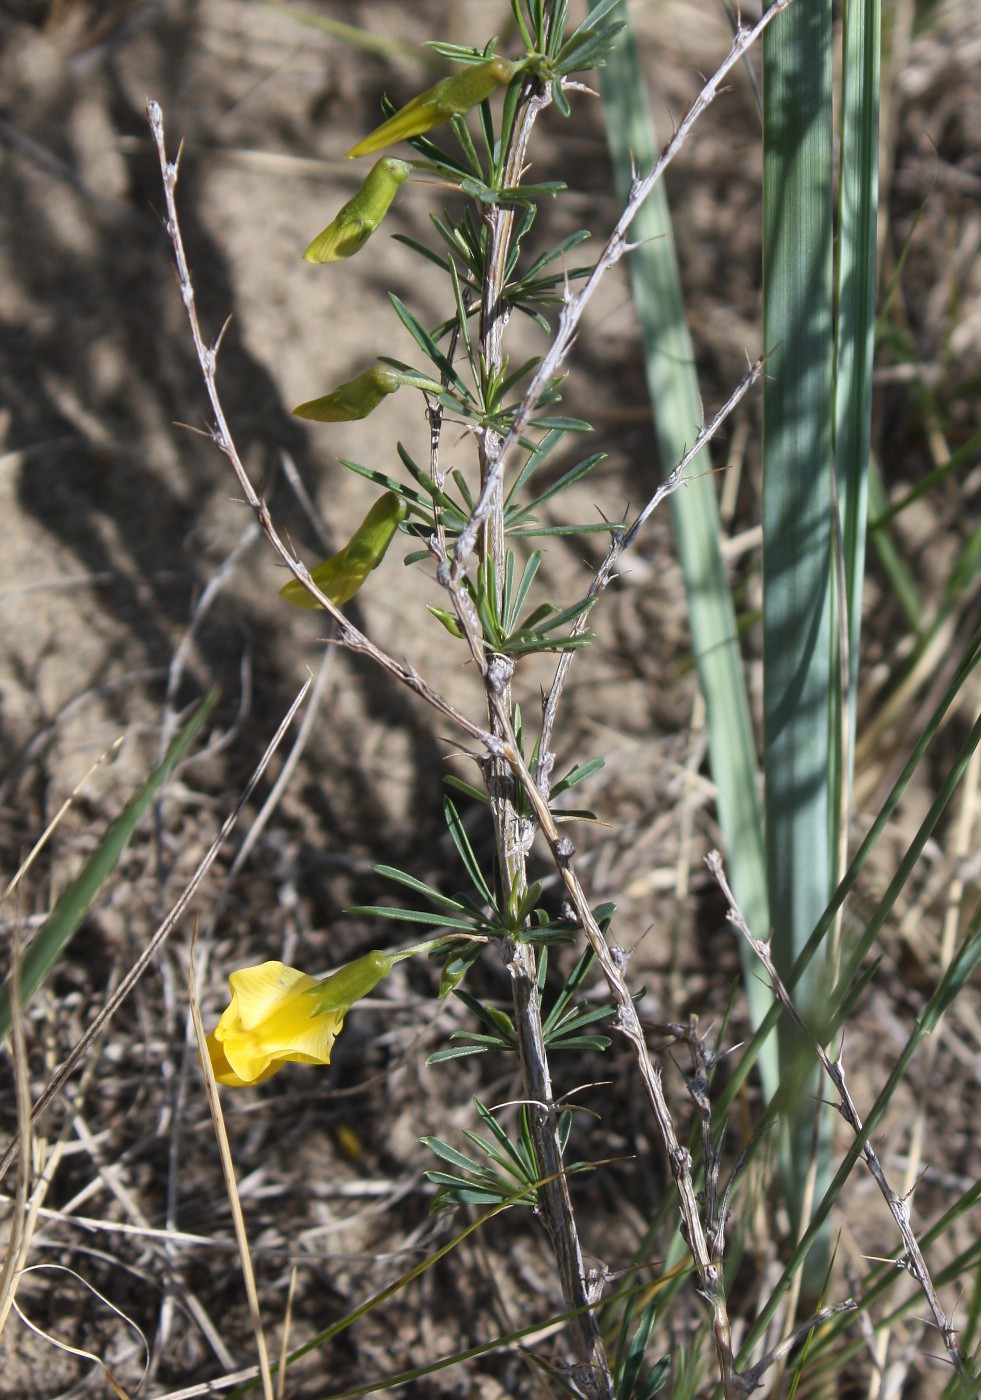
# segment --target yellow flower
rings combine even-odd
[[[231,1002],[206,1042],[217,1082],[237,1087],[261,1082],[278,1072],[289,1061],[310,1064],[329,1064],[332,1045],[341,1028],[347,1007],[323,1009],[322,983],[278,961],[272,961],[230,974]]]
[[[373,950],[319,981],[276,960],[230,974],[231,1001],[205,1042],[216,1080],[221,1084],[236,1087],[259,1083],[275,1075],[287,1062],[322,1065],[330,1063],[332,1047],[351,1005],[371,992],[399,961],[418,954],[430,953],[455,940],[455,934],[422,943],[392,954]]]

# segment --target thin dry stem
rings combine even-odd
[[[229,462],[249,507],[253,510],[262,531],[281,560],[337,625],[336,644],[370,659],[446,717],[492,754],[500,752],[500,744],[491,734],[469,720],[427,684],[414,668],[398,662],[369,640],[316,585],[305,566],[291,552],[276,530],[267,503],[254,488],[241,460],[228,425],[217,388],[216,371],[221,334],[213,347],[206,344],[201,329],[176,207],[175,192],[179,170],[180,152],[173,163],[167,158],[162,108],[152,99],[147,104],[148,121],[158,153],[164,188],[167,217],[165,227],[174,252],[180,290],[214,419],[210,436]]]
[[[613,1400],[613,1381],[587,1283],[577,1225],[564,1166],[558,1111],[555,1105],[541,1012],[535,949],[527,942],[514,942],[504,950],[512,986],[512,1005],[529,1125],[542,1178],[541,1215],[549,1238],[567,1312],[575,1360],[572,1378],[579,1392],[596,1400]],[[481,292],[480,344],[482,358],[491,374],[499,372],[504,362],[504,335],[509,315],[504,296],[509,245],[515,222],[515,206],[500,203],[486,210],[487,248]],[[526,862],[535,831],[515,806],[511,769],[505,758],[489,759],[485,772],[504,888],[520,899],[527,889]],[[499,740],[511,731],[498,725],[497,714],[513,715],[513,658],[487,655],[477,636],[468,597],[445,568],[440,573],[450,590],[455,610],[483,674],[490,727]],[[552,98],[530,78],[523,88],[500,178],[508,188],[520,185],[535,120]],[[480,558],[493,569],[498,605],[503,598],[505,555],[503,477],[498,479],[491,510],[480,537]],[[483,488],[500,456],[500,434],[487,428],[479,436],[480,475]]]
[[[192,936],[188,972],[188,992],[190,1009],[208,1101],[214,1127],[239,1254],[259,1363],[265,1400],[274,1400],[273,1383],[247,1234],[230,1146],[222,1112],[218,1088],[207,1047],[207,1037],[202,1018],[195,983],[194,957],[197,929],[195,920],[195,930]]]
[[[695,1265],[697,1291],[710,1308],[723,1389],[727,1400],[741,1400],[746,1393],[736,1367],[725,1295],[722,1270],[712,1254],[702,1222],[693,1178],[691,1153],[680,1144],[663,1090],[660,1070],[652,1063],[634,1001],[625,978],[627,958],[622,949],[610,946],[592,914],[588,900],[573,867],[574,848],[568,838],[560,835],[551,811],[527,767],[511,731],[507,747],[507,757],[531,803],[571,903],[606,980],[616,1007],[615,1026],[627,1039],[634,1054],[644,1090],[651,1107],[679,1195],[683,1232]],[[507,716],[501,711],[498,721],[505,732],[510,728]]]
[[[255,521],[249,521],[235,545],[209,580],[196,601],[192,618],[173,654],[168,672],[165,696],[165,711],[159,739],[159,752],[161,761],[178,729],[180,722],[177,703],[177,698],[195,640],[212,606],[236,572],[241,559],[256,542],[259,532]]]
[[[744,918],[727,881],[719,853],[713,850],[705,860],[728,904],[728,919],[747,942],[766,971],[773,992],[795,1024],[810,1042],[838,1097],[837,1110],[859,1139],[863,1137],[864,1127],[846,1084],[843,1062],[831,1060],[824,1047],[800,1014],[775,967],[768,943],[754,937]],[[968,1374],[956,1340],[956,1330],[942,1307],[926,1263],[912,1229],[909,1196],[898,1196],[889,1185],[875,1150],[866,1136],[860,1151],[895,1221],[903,1242],[905,1253],[903,1265],[923,1291],[953,1368],[963,1378]]]
[[[84,786],[101,765],[114,761],[124,741],[124,737],[120,735],[95,761],[84,776],[60,806],[26,858],[21,863],[17,871],[0,895],[0,905],[15,891],[81,792]],[[16,996],[12,1005],[17,1003]]]
[[[608,586],[623,555],[634,543],[641,529],[656,508],[669,496],[685,484],[685,469],[716,434],[741,400],[760,378],[766,361],[763,356],[751,366],[729,398],[708,424],[703,424],[691,445],[627,528],[614,534],[606,556],[597,568],[586,594],[586,598],[596,598]],[[543,704],[543,722],[535,779],[544,796],[548,797],[550,775],[554,757],[551,752],[551,742],[562,692],[576,654],[575,650],[567,650],[558,660],[554,679]],[[588,624],[588,612],[584,612],[576,620],[572,628],[572,636],[580,635]]]

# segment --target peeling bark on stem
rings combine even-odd
[[[562,1154],[557,1111],[554,1104],[542,1024],[535,952],[529,944],[519,943],[506,948],[506,962],[512,981],[512,999],[524,1090],[529,1106],[529,1125],[542,1178],[541,1217],[549,1237],[567,1310],[575,1360],[572,1380],[581,1394],[600,1400],[613,1400],[613,1383],[585,1277],[582,1255]],[[491,374],[503,363],[503,337],[507,322],[503,299],[507,253],[514,222],[514,206],[492,205],[487,211],[487,252],[481,300],[480,342],[482,355]],[[518,814],[513,799],[513,778],[510,765],[502,758],[490,760],[488,776],[498,858],[505,888],[523,895],[527,886],[526,861],[534,830]],[[501,436],[486,429],[480,441],[481,491],[490,484],[490,509],[477,538],[478,556],[491,564],[499,603],[502,596],[505,552],[503,474],[495,472],[501,449]],[[549,101],[529,82],[522,93],[505,162],[503,182],[508,188],[519,185],[535,117]],[[496,739],[511,731],[513,660],[492,655],[483,667],[490,727]],[[458,617],[462,611],[450,577]]]

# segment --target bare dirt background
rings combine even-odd
[[[172,150],[184,140],[178,204],[203,321],[211,335],[233,314],[218,368],[222,399],[253,480],[267,482],[274,514],[311,561],[324,553],[282,470],[285,452],[339,542],[365,514],[370,488],[336,464],[341,455],[390,471],[395,436],[425,459],[427,423],[400,395],[363,424],[307,428],[288,412],[386,353],[409,353],[385,294],[394,289],[430,325],[446,314],[437,274],[382,233],[354,264],[311,269],[299,254],[356,186],[342,153],[374,123],[382,90],[403,101],[432,78],[412,57],[377,58],[256,3],[4,3],[0,19],[0,859],[8,876],[91,764],[122,734],[122,756],[91,778],[3,921],[3,939],[35,926],[165,745],[183,708],[218,683],[225,697],[209,745],[182,768],[30,1017],[37,1090],[171,905],[238,794],[308,670],[321,668],[323,626],[276,599],[281,579],[212,444],[174,424],[207,425],[204,395],[158,214],[163,197],[144,115],[147,96],[162,103]],[[199,1384],[255,1361],[228,1210],[187,1022],[188,928],[179,930],[116,1022],[91,1073],[47,1124],[51,1138],[73,1117],[30,1260],[76,1271],[26,1275],[19,1298],[37,1324],[102,1357],[123,1386],[137,1386],[143,1355],[132,1331],[83,1288],[82,1278],[127,1312],[152,1345],[150,1395]],[[270,1334],[277,1344],[292,1267],[298,1267],[290,1342],[302,1342],[448,1239],[455,1224],[428,1216],[426,1131],[459,1142],[476,1091],[489,1104],[515,1097],[516,1083],[490,1063],[424,1064],[469,1013],[434,1001],[432,969],[409,965],[349,1020],[328,1075],[296,1069],[225,1104]],[[560,737],[560,766],[603,752],[608,764],[583,795],[607,824],[582,841],[592,896],[619,902],[618,940],[630,950],[651,1020],[720,1017],[739,972],[737,952],[700,866],[715,833],[680,581],[664,512],[603,604],[596,645],[578,662]],[[441,726],[416,700],[358,661],[332,654],[322,678],[318,715],[289,788],[231,885],[225,877],[260,803],[250,809],[200,901],[199,971],[208,1020],[221,1008],[229,970],[275,956],[317,972],[392,938],[393,929],[342,916],[344,906],[383,897],[370,864],[383,860],[454,890],[462,881],[441,821],[442,779],[449,767],[469,777]],[[883,287],[906,262],[884,331],[874,442],[891,495],[902,495],[978,429],[981,352],[981,18],[968,3],[924,7],[905,44],[904,10],[886,5],[889,42],[898,45],[884,137]],[[707,410],[727,396],[759,341],[759,121],[743,73],[705,120],[669,181]],[[535,1225],[508,1216],[291,1374],[291,1395],[315,1397],[483,1341],[556,1310],[555,1284]],[[610,276],[577,351],[564,407],[593,421],[608,461],[576,498],[584,518],[647,499],[658,473],[629,294],[623,276]],[[606,1078],[579,1101],[604,1115],[577,1125],[577,1156],[617,1160],[576,1186],[590,1255],[624,1268],[666,1183],[617,1051],[567,1068],[562,1089]],[[911,1080],[881,1147],[901,1175],[915,1101],[928,1100],[928,1175],[916,1205],[931,1220],[977,1175],[981,1014],[964,1004],[943,1036],[931,1084]],[[936,844],[889,940],[853,1043],[874,1092],[935,974],[937,937],[952,866]],[[436,588],[396,550],[349,610],[371,635],[479,718],[479,691],[424,613]],[[657,118],[666,132],[728,46],[727,20],[713,4],[651,1],[636,7]],[[535,146],[536,176],[566,179],[573,193],[542,218],[544,238],[589,225],[601,236],[615,219],[598,101],[581,99],[569,124],[547,113]],[[981,486],[977,457],[903,518],[898,539],[927,596],[976,523]],[[505,3],[332,3],[312,8],[414,47],[433,36],[480,43],[505,25]],[[758,401],[739,411],[717,453],[745,615],[757,608]],[[107,1392],[95,1368],[42,1342],[12,1317],[0,1345],[0,1395],[24,1398]],[[894,682],[910,644],[901,613],[871,563],[866,687],[872,714]],[[400,1394],[494,1396],[533,1393],[534,1375],[512,1350],[402,1387]],[[869,809],[908,733],[922,689],[863,756],[860,783]],[[863,1181],[854,1182],[848,1250],[886,1253],[893,1244]],[[578,596],[588,579],[582,542],[549,548],[545,570],[558,598]],[[390,229],[425,239],[435,193],[412,185],[400,195]],[[884,882],[931,795],[930,775],[906,803],[878,875]],[[911,1326],[910,1396],[940,1393],[919,1324]],[[747,1287],[783,1248],[768,1219],[745,1263]],[[531,712],[548,671],[529,667],[521,687]],[[479,974],[482,994],[506,996],[503,974],[489,965]],[[516,361],[542,348],[534,328],[516,335]],[[489,838],[479,808],[467,816],[476,845]],[[678,1342],[701,1318],[676,1308]],[[4,1143],[15,1121],[4,1069]],[[730,1041],[747,1028],[737,996]],[[964,715],[952,722],[949,752],[964,734]],[[972,582],[953,623],[977,604]]]

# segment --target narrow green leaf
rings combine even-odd
[[[579,432],[584,433],[593,431],[593,426],[584,420],[566,416],[551,415],[547,418],[531,420],[530,426],[540,428],[550,431],[560,430],[566,432]]]
[[[589,240],[592,236],[589,230],[579,230],[565,238],[552,248],[539,256],[529,267],[522,277],[518,285],[522,286],[533,280],[549,265],[564,258],[572,249]]]
[[[457,1168],[458,1170],[476,1173],[480,1171],[480,1164],[475,1160],[468,1157],[440,1139],[430,1136],[424,1136],[419,1139],[420,1143],[425,1146],[442,1160]]]
[[[602,452],[593,454],[581,461],[564,473],[553,483],[539,494],[529,503],[528,510],[536,510],[545,502],[559,494],[583,478],[605,459],[607,454]]]
[[[486,791],[478,788],[454,775],[449,775],[443,780],[446,786],[462,793],[476,802],[486,805],[488,801],[488,797]]]
[[[451,838],[475,888],[488,905],[494,908],[495,902],[492,893],[484,878],[480,865],[471,846],[464,826],[456,807],[449,798],[445,798],[443,803],[444,815]]]
[[[366,905],[358,905],[347,908],[346,913],[386,919],[472,933],[476,931],[473,920],[459,918],[433,912],[388,906]]]
[[[849,0],[843,15],[842,90],[839,191],[835,405],[835,464],[845,595],[838,605],[845,608],[845,633],[848,644],[848,673],[836,690],[846,704],[843,730],[847,750],[839,758],[844,799],[839,807],[846,820],[850,805],[858,700],[859,651],[868,508],[875,314],[877,220],[879,204],[878,173],[881,0]],[[834,831],[836,847],[841,833]]]
[[[764,384],[763,526],[764,765],[767,865],[774,962],[782,976],[789,971],[827,906],[834,884],[836,827],[839,810],[839,709],[835,687],[838,654],[833,626],[832,564],[834,384],[832,225],[832,0],[812,0],[806,5],[790,5],[764,33],[764,349],[770,354]],[[795,1235],[799,1233],[815,1125],[811,1097],[817,1090],[816,1073],[800,1091],[800,1105],[784,1155],[784,1174]],[[826,957],[815,959],[796,988],[799,1008],[809,1021],[823,1011],[828,991]],[[786,1018],[779,1032],[784,1069],[813,1052]],[[819,1294],[831,1241],[810,1262],[808,1288],[812,1296]],[[827,1163],[828,1134],[823,1132],[822,1162]],[[826,1164],[817,1190],[826,1189]]]
[[[507,622],[509,627],[513,627],[520,617],[529,592],[542,564],[542,553],[536,550],[531,555],[525,565]],[[535,625],[534,619],[529,618],[525,625],[531,627]]]
[[[451,1046],[435,1052],[426,1057],[426,1065],[434,1065],[444,1063],[452,1060],[499,1051],[499,1042],[489,1040],[486,1044],[480,1042],[480,1038],[475,1036],[471,1042],[467,1044]]]
[[[869,526],[871,540],[892,591],[902,610],[909,628],[921,639],[924,625],[924,611],[915,577],[900,548],[892,530],[892,521],[880,471],[874,457],[870,456],[868,483],[868,503],[870,515],[876,517]]]
[[[559,526],[522,526],[506,529],[507,535],[517,538],[537,538],[553,536],[572,536],[603,533],[608,534],[615,533],[625,528],[625,522],[603,522],[601,523],[579,524]]]
[[[574,766],[565,776],[552,786],[551,793],[553,797],[560,795],[564,792],[586,779],[594,773],[601,770],[605,765],[605,758],[597,757]]]
[[[464,398],[473,402],[472,395],[447,358],[439,348],[434,340],[417,319],[394,293],[389,293],[390,299],[400,319],[420,347],[446,378],[447,382],[453,385]]]
[[[107,828],[94,852],[88,857],[79,873],[66,888],[23,956],[20,969],[20,1002],[22,1010],[27,1006],[66,948],[120,859],[141,820],[158,798],[177,765],[184,757],[216,706],[220,694],[215,690],[206,697],[170,745],[164,758],[115,820]],[[0,1041],[10,1034],[12,1013],[9,977],[0,988]]]
[[[462,903],[443,894],[438,890],[404,871],[385,865],[377,865],[372,867],[374,873],[388,880],[401,885],[418,893],[432,902],[442,907],[462,911],[464,907]]]
[[[544,462],[561,441],[565,434],[561,429],[554,429],[547,432],[529,454],[506,498],[506,505],[510,505],[519,495]]]

